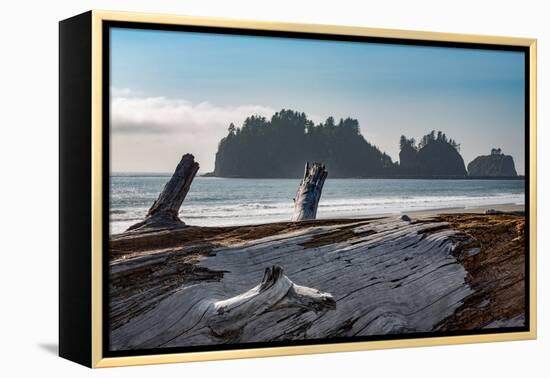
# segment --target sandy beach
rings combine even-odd
[[[498,204],[496,205],[485,206],[467,207],[445,208],[439,209],[435,209],[415,211],[407,212],[418,216],[432,216],[442,214],[483,214],[487,211],[494,210],[505,213],[520,213],[525,211],[525,206],[516,204]]]

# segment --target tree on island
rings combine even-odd
[[[414,138],[409,139],[403,134],[400,139],[399,170],[399,175],[409,177],[413,176],[440,177],[463,177],[467,175],[463,159],[460,154],[460,145],[454,140],[441,131],[432,130],[431,132],[423,136],[417,146]]]
[[[365,140],[360,131],[359,122],[353,118],[340,119],[337,123],[333,117],[328,117],[324,123],[314,124],[305,113],[283,109],[272,116],[269,120],[264,117],[255,115],[247,117],[240,128],[232,124],[228,127],[228,135],[220,141],[216,157],[214,175],[224,177],[301,177],[304,161],[322,161],[331,173],[331,177],[368,177],[390,175],[396,171],[396,165],[389,156]]]
[[[240,127],[230,124],[228,128],[228,134],[219,142],[214,171],[211,175],[221,177],[268,178],[302,177],[302,167],[306,161],[324,163],[332,178],[371,177],[465,177],[467,173],[460,151],[460,144],[441,131],[432,131],[422,137],[418,143],[412,138],[401,135],[400,142],[399,163],[394,163],[389,156],[367,141],[361,133],[358,120],[351,118],[342,118],[337,121],[332,117],[328,117],[324,122],[316,124],[302,112],[283,109],[273,115],[270,119],[257,115],[248,116]]]

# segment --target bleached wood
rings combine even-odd
[[[247,235],[257,231],[259,226],[219,229],[210,235],[207,228],[187,228],[171,234],[172,247],[162,248],[163,243],[133,253],[125,238],[132,238],[131,243],[142,244],[135,235],[120,235],[110,246],[120,254],[111,263],[111,307],[112,331],[110,341],[112,350],[234,343],[374,335],[431,331],[458,308],[472,290],[465,281],[467,273],[457,259],[469,252],[472,238],[435,219],[404,221],[397,217],[392,218],[339,221],[308,221],[281,225],[282,231],[250,239]],[[142,238],[151,238],[151,234],[142,234]]]
[[[301,182],[294,200],[294,211],[292,221],[298,221],[315,219],[324,183],[328,173],[323,164],[316,162],[312,163],[306,162],[304,176]]]
[[[176,168],[171,178],[165,185],[162,191],[147,213],[145,220],[133,225],[128,228],[128,230],[134,230],[150,228],[163,228],[175,226],[184,225],[178,215],[180,207],[188,192],[195,176],[199,168],[199,164],[194,160],[194,156],[190,154],[185,154]]]

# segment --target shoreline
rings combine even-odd
[[[370,179],[397,180],[524,180],[526,179],[524,175],[519,175],[517,176],[372,176],[332,177],[331,180],[348,179],[366,180]],[[263,177],[241,176],[216,176],[205,173],[196,177],[206,178],[229,179],[239,179],[262,180],[292,179],[301,179],[301,177],[294,177],[290,176],[286,177]]]
[[[329,218],[319,217],[315,221],[319,222],[342,221],[365,220],[392,217],[406,215],[425,218],[430,217],[434,217],[449,214],[483,214],[488,210],[495,210],[504,214],[516,214],[525,213],[525,205],[521,204],[511,204],[487,205],[468,207],[453,207],[445,208],[425,209],[409,211],[392,212],[371,214],[362,216],[341,216]],[[189,227],[209,229],[221,229],[258,226],[290,223],[290,220],[276,220],[271,222],[259,223],[234,224],[220,225],[196,225],[188,221],[184,224]],[[124,235],[126,231],[116,233],[111,233],[108,237],[116,237],[120,235]],[[184,222],[186,221],[184,216]]]
[[[449,214],[484,214],[488,210],[495,210],[501,212],[505,214],[510,213],[525,213],[525,204],[518,204],[508,203],[510,204],[486,205],[471,207],[461,207],[445,208],[422,210],[413,211],[407,212],[417,216],[422,215],[433,216]],[[404,214],[403,212],[400,214]]]
[[[451,214],[484,214],[488,210],[494,210],[503,214],[513,214],[518,215],[521,213],[525,213],[525,204],[517,204],[509,203],[507,204],[485,205],[466,207],[446,207],[429,209],[425,209],[406,211],[380,213],[357,217],[348,217],[344,216],[332,218],[325,218],[321,217],[316,220],[324,220],[355,219],[359,220],[364,219],[373,219],[406,215],[413,215],[416,217],[433,217]]]
[[[347,180],[351,179],[364,180],[378,179],[383,180],[521,180],[525,181],[526,179],[525,175],[520,175],[516,176],[379,176],[357,177],[331,177],[331,180]],[[229,179],[263,180],[279,180],[283,179],[294,180],[298,180],[302,177],[257,177],[237,176],[233,177],[229,176],[215,176],[208,173],[198,174],[196,178]],[[171,177],[173,173],[169,172],[112,172],[109,177]]]

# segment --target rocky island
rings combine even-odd
[[[517,173],[515,168],[514,161],[512,156],[503,154],[500,148],[492,148],[490,155],[479,156],[468,164],[468,175],[471,177],[516,177]]]
[[[452,139],[448,139],[446,135],[440,131],[437,132],[433,131],[423,137],[417,146],[414,138],[409,139],[405,136],[401,136],[400,143],[400,163],[398,171],[400,177],[425,177],[436,178],[440,177],[451,178],[462,178],[467,176],[464,160],[460,154],[460,145]]]
[[[241,127],[229,126],[228,135],[220,141],[215,161],[215,168],[211,175],[218,177],[261,178],[301,178],[304,161],[322,161],[330,171],[333,178],[356,177],[376,177],[390,174],[396,170],[396,165],[389,156],[364,139],[360,132],[358,120],[348,118],[336,122],[331,116],[323,123],[316,125],[303,113],[283,109],[272,116],[270,120],[259,116],[251,116],[246,119]]]
[[[249,116],[240,128],[230,123],[227,136],[220,141],[216,155],[214,171],[204,176],[240,178],[296,178],[301,176],[301,167],[304,161],[322,161],[330,171],[332,178],[466,178],[467,174],[463,158],[460,154],[460,145],[440,131],[432,131],[422,137],[417,145],[414,139],[401,136],[399,162],[392,161],[391,157],[369,142],[361,134],[358,120],[350,118],[336,120],[330,116],[325,122],[316,125],[303,113],[283,109],[275,114],[269,119],[259,116]]]

